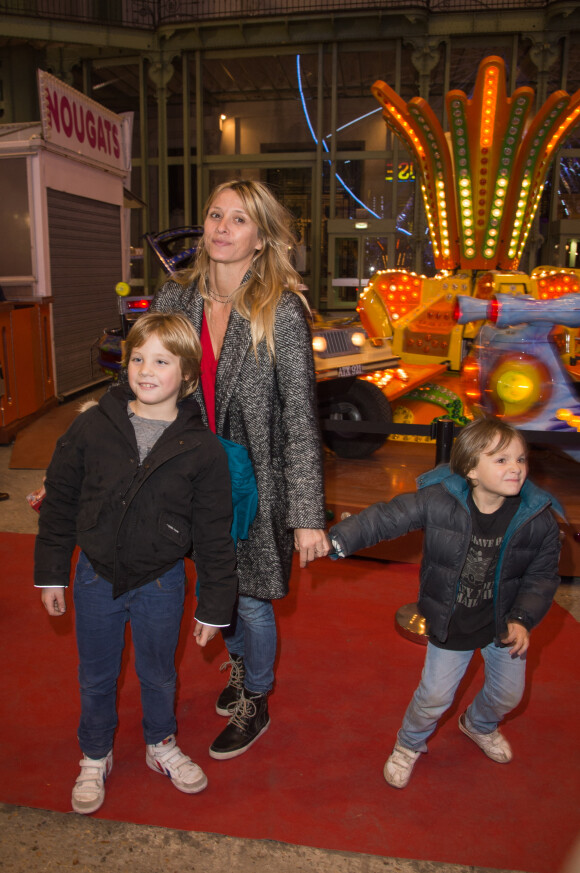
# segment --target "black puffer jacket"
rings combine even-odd
[[[428,634],[442,642],[446,640],[450,621],[455,605],[459,577],[465,561],[471,536],[471,517],[467,503],[469,486],[463,477],[450,473],[448,466],[444,465],[418,478],[418,492],[398,496],[387,503],[377,503],[331,528],[330,535],[346,556],[382,541],[393,539],[414,530],[424,529],[423,555],[420,572],[419,610],[428,622]],[[529,630],[540,622],[548,610],[560,580],[557,572],[560,549],[560,538],[558,525],[550,509],[551,504],[562,514],[562,510],[549,494],[527,480],[522,488],[520,505],[503,538],[494,579],[494,606],[497,638],[505,633],[508,621],[518,621]]]
[[[211,624],[226,625],[230,622],[237,589],[235,547],[229,532],[232,520],[230,480],[226,455],[217,438],[204,426],[197,401],[190,397],[180,403],[177,419],[167,428],[144,461],[140,463],[134,429],[127,414],[127,402],[133,395],[127,385],[113,387],[97,405],[80,414],[58,443],[47,473],[45,499],[41,509],[35,552],[35,586],[68,586],[71,558],[76,544],[85,552],[98,574],[112,583],[114,597],[152,581],[195,548],[195,562],[201,591],[196,619]]]

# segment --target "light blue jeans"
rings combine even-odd
[[[272,689],[274,681],[274,664],[277,646],[277,633],[274,613],[271,601],[259,599],[240,594],[232,624],[222,632],[228,653],[243,656],[245,671],[244,687],[254,693],[267,693]]]
[[[405,747],[416,751],[427,752],[426,741],[434,731],[440,718],[452,703],[457,689],[474,654],[474,650],[464,651],[452,651],[439,648],[428,642],[424,667],[420,683],[405,714],[401,728],[398,733],[398,742]],[[467,728],[475,732],[485,734],[493,732],[505,715],[518,705],[522,697],[525,684],[526,655],[513,657],[509,654],[509,647],[500,647],[492,643],[480,650],[486,667],[484,685],[466,711]]]

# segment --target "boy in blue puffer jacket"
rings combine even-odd
[[[509,763],[513,750],[498,728],[500,721],[519,704],[524,691],[526,654],[531,630],[547,613],[559,582],[558,567],[561,535],[550,505],[563,515],[562,510],[550,495],[527,480],[527,454],[525,441],[518,431],[501,420],[486,418],[474,420],[461,430],[453,446],[449,466],[443,465],[418,478],[418,492],[399,495],[387,503],[377,503],[329,529],[335,556],[344,557],[383,540],[390,540],[416,529],[424,529],[418,608],[427,621],[429,638],[421,681],[406,712],[393,751],[383,768],[386,781],[395,788],[404,788],[440,717],[451,705],[458,686],[476,649],[480,649],[485,663],[485,685],[459,719],[459,728],[495,762]]]

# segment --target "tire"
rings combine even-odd
[[[339,421],[351,421],[370,422],[387,426],[392,423],[391,407],[387,399],[377,386],[369,382],[356,379],[351,382],[344,381],[344,389],[342,390],[341,379],[336,381],[330,394],[320,406],[319,410],[321,419],[331,419]],[[323,430],[323,439],[326,445],[340,457],[352,459],[360,459],[368,457],[383,445],[388,434],[374,433],[351,433]]]

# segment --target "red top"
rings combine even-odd
[[[215,409],[215,385],[218,361],[215,357],[208,326],[204,312],[202,323],[200,338],[202,350],[200,378],[206,409],[209,428],[215,433],[216,432]]]

